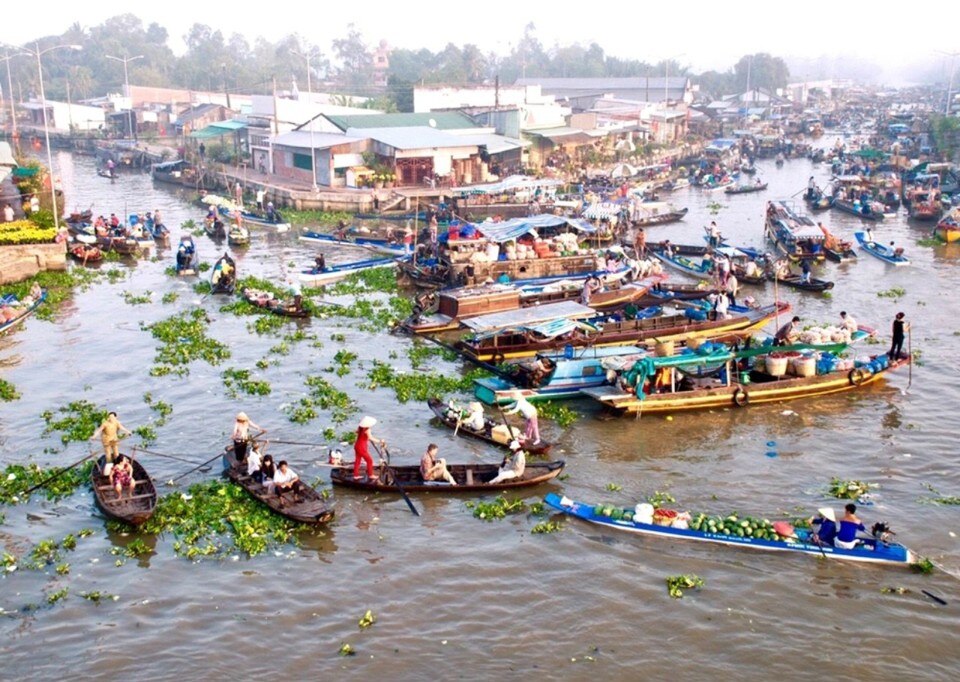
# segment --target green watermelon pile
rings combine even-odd
[[[786,539],[775,532],[770,521],[766,519],[759,519],[748,516],[741,518],[735,513],[725,516],[712,516],[700,513],[694,515],[690,523],[691,529],[703,532],[740,537],[752,537],[765,540],[782,541]]]
[[[609,518],[613,520],[623,520],[631,523],[633,519],[633,511],[610,505],[598,504],[593,509],[593,514],[597,516]]]

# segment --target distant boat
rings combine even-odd
[[[895,266],[906,265],[910,263],[909,259],[904,256],[901,250],[890,247],[876,242],[868,238],[864,232],[859,231],[854,234],[861,247],[870,254],[877,258]]]

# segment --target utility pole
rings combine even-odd
[[[134,140],[137,141],[137,134],[135,118],[133,110],[133,103],[129,85],[128,70],[128,62],[143,58],[143,54],[132,57],[117,57],[108,55],[104,55],[107,59],[122,62],[124,67],[124,76],[125,90],[124,95],[129,99],[128,120],[129,131]]]

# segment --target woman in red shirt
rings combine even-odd
[[[355,457],[353,477],[356,480],[360,480],[360,469],[363,462],[366,462],[366,475],[368,480],[375,481],[380,477],[374,475],[373,459],[368,450],[368,445],[370,441],[379,442],[380,446],[385,446],[385,441],[373,438],[370,433],[370,429],[377,423],[376,419],[370,416],[364,416],[358,425],[357,436],[354,446],[355,452]]]

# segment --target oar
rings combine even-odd
[[[165,485],[172,486],[177,481],[198,470],[199,470],[215,461],[217,459],[223,457],[222,453],[218,453],[217,455],[205,462],[172,479],[167,481]],[[208,466],[206,470],[210,470]]]
[[[195,461],[187,459],[174,455],[167,454],[154,451],[143,448],[133,448],[133,453],[140,452],[174,460],[191,464],[196,464]],[[208,466],[206,470],[210,470]]]
[[[302,442],[298,441],[289,441],[277,439],[274,439],[269,442],[278,444],[297,445],[303,446],[322,447],[327,444],[323,443]]]
[[[392,472],[395,485],[412,513],[416,516],[420,516],[421,515],[404,489],[400,481],[400,478],[396,471],[389,466],[389,452],[384,444],[384,450],[386,454],[385,464],[388,470]],[[371,442],[381,458],[384,460],[383,453],[372,439]]]
[[[912,331],[910,326],[908,325],[907,329],[908,339],[908,354],[909,358],[908,371],[908,383],[907,390],[909,390],[912,384],[912,368],[913,364],[912,345]]]
[[[96,454],[92,452],[80,460],[63,469],[20,494],[20,495],[25,496],[53,481],[68,471],[73,469],[92,457]]]
[[[504,423],[507,427],[510,434],[512,440],[518,440],[514,432],[514,427],[506,419],[505,415],[498,401],[497,402],[497,408]]]

